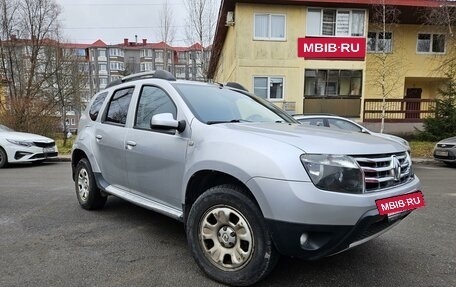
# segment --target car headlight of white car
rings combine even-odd
[[[354,159],[348,156],[340,155],[318,154],[305,154],[301,156],[301,160],[306,170],[314,185],[318,188],[324,190],[338,192],[360,194],[364,192],[364,174],[361,168]]]
[[[35,143],[26,141],[22,141],[7,139],[7,141],[13,144],[20,145],[18,146],[30,147],[34,145],[34,144]]]

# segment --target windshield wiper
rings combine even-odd
[[[235,119],[231,120],[227,120],[213,121],[209,121],[205,124],[211,125],[213,124],[228,123],[234,123],[247,122],[249,121],[238,119]]]

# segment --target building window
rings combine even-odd
[[[106,49],[98,49],[98,56],[101,57],[106,57]]]
[[[445,35],[441,34],[418,34],[417,47],[417,52],[420,53],[445,53]]]
[[[392,51],[392,33],[390,32],[386,32],[384,37],[382,32],[369,32],[368,34],[367,47],[367,51],[375,53],[376,52],[380,52],[391,53]]]
[[[75,124],[75,118],[71,118],[70,121],[70,125],[74,126]]]
[[[156,50],[155,53],[155,59],[161,62],[163,62],[163,51],[159,50]]]
[[[142,49],[140,52],[140,57],[152,57],[152,50],[150,49]]]
[[[260,97],[267,99],[283,99],[283,81],[284,83],[283,77],[254,77],[254,94]]]
[[[309,8],[307,18],[307,36],[364,36],[365,16],[365,10],[335,9],[331,9]]]
[[[117,57],[115,56],[122,57],[124,56],[124,51],[122,49],[116,48],[110,48],[109,51],[109,55],[112,56]]]
[[[99,64],[99,71],[107,71],[107,65],[105,64]]]
[[[108,81],[108,79],[103,77],[104,78],[101,78],[99,79],[100,85],[107,85]]]
[[[114,71],[123,71],[124,69],[124,63],[122,62],[110,62],[110,69]]]
[[[254,14],[254,39],[259,40],[285,40],[286,20],[285,15],[271,14]]]
[[[140,64],[140,68],[141,72],[148,71],[152,71],[153,69],[152,63],[150,62],[144,62]]]
[[[305,89],[304,93],[306,97],[347,96],[361,96],[362,76],[362,70],[315,70],[305,69]]]

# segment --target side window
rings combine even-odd
[[[345,130],[353,131],[357,132],[361,132],[361,128],[354,124],[347,121],[335,119],[328,119],[330,127],[335,128],[337,128]]]
[[[150,86],[144,86],[141,91],[140,97],[138,103],[135,122],[135,128],[144,129],[150,129],[150,122],[153,116],[157,114],[164,113],[171,113],[176,120],[177,115],[177,111],[176,107],[173,102],[167,94],[161,89],[156,87]]]
[[[323,119],[299,119],[298,121],[302,124],[306,125],[315,126],[325,126],[324,121]]]
[[[98,94],[92,104],[89,111],[89,115],[92,121],[95,121],[97,118],[100,110],[105,99],[108,94],[108,92],[103,92],[105,93]]]
[[[131,88],[127,88],[115,91],[109,103],[107,112],[105,122],[118,124],[125,125],[127,117],[129,107],[134,89],[132,86]]]

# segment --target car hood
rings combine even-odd
[[[305,153],[326,154],[347,154],[351,155],[374,154],[392,153],[405,151],[405,147],[399,143],[371,135],[356,132],[340,131],[315,127],[306,126],[298,124],[274,123],[233,123],[231,124],[220,124],[219,127],[237,131],[244,133],[253,133],[266,138],[292,145],[300,149]]]
[[[6,139],[14,140],[19,141],[35,141],[48,143],[53,142],[55,141],[51,139],[50,138],[39,135],[29,133],[15,132],[0,132],[0,136]]]
[[[404,145],[408,148],[408,142],[404,139],[400,137],[393,135],[389,134],[379,133],[371,132],[371,134],[376,136],[392,140]]]
[[[451,137],[446,139],[444,139],[437,143],[442,144],[456,144],[456,135],[455,137]]]

